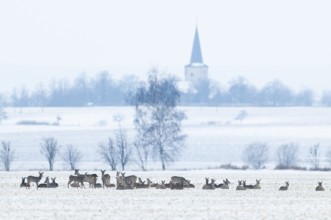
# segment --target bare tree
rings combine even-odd
[[[125,170],[125,166],[131,159],[132,152],[131,147],[128,142],[127,133],[127,131],[122,127],[121,123],[124,117],[122,115],[118,115],[114,117],[114,120],[117,121],[118,125],[118,129],[116,129],[115,134],[116,139],[116,143],[118,151],[117,150],[119,160],[121,164],[122,170]]]
[[[263,143],[253,143],[249,145],[248,145],[244,151],[244,152],[243,156],[245,161],[249,163],[254,169],[259,169],[263,167],[267,161],[268,159],[268,154],[269,152],[267,144]]]
[[[56,156],[59,150],[60,145],[59,147],[57,140],[53,137],[47,137],[49,138],[44,138],[41,143],[41,148],[40,150],[41,154],[45,156],[49,164],[49,167],[50,171],[53,171],[53,167],[55,159]]]
[[[152,70],[148,80],[148,84],[146,87],[142,87],[138,89],[133,99],[133,104],[135,105],[136,113],[135,123],[136,129],[143,140],[144,141],[139,140],[134,143],[139,144],[144,144],[140,146],[145,148],[147,143],[150,147],[144,149],[151,149],[152,154],[155,159],[159,159],[163,170],[166,170],[166,164],[176,160],[184,146],[184,143],[186,136],[181,133],[181,122],[186,117],[185,113],[176,109],[176,107],[180,99],[180,93],[176,85],[176,79],[169,77],[162,78],[156,69]]]
[[[308,162],[312,165],[314,170],[318,170],[320,167],[320,157],[319,144],[314,144],[316,145],[312,145],[309,149],[308,158]]]
[[[109,138],[108,143],[109,144],[103,145],[105,144],[100,144],[99,147],[99,153],[101,157],[104,161],[105,162],[109,165],[114,172],[116,169],[116,168],[118,161],[118,154],[116,149],[114,146],[114,142],[112,138]]]
[[[15,154],[15,150],[11,148],[11,144],[12,143],[3,141],[2,144],[2,149],[0,151],[0,161],[3,165],[6,171],[10,171],[10,168],[12,163],[15,158],[14,156]]]
[[[284,144],[278,147],[277,152],[278,167],[283,167],[281,168],[287,169],[291,167],[296,165],[297,159],[298,146],[295,144],[291,143],[289,144]]]
[[[65,163],[69,166],[71,170],[75,170],[76,168],[77,163],[82,159],[82,156],[79,150],[77,149],[72,145],[68,145],[65,150],[64,154],[63,155],[63,159]]]

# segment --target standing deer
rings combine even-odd
[[[88,182],[89,183],[89,187],[90,187],[94,188],[96,184],[97,179],[97,175],[95,174],[87,174],[87,172],[83,175],[79,173],[79,169],[75,169],[75,175],[79,176],[83,176],[83,180],[84,182]]]
[[[44,172],[39,172],[39,176],[38,177],[32,176],[28,176],[27,179],[27,183],[29,186],[31,182],[34,182],[36,184],[36,188],[38,188],[38,184],[41,179],[42,179],[43,173]]]
[[[318,182],[318,185],[315,190],[318,191],[325,191],[322,185],[322,182]]]
[[[72,187],[76,187],[77,188],[81,186],[79,184],[85,188],[85,186],[83,182],[84,182],[84,177],[86,176],[79,174],[79,170],[77,168],[75,171],[75,177],[74,175],[70,175],[69,178],[69,180],[67,184],[67,185],[69,189],[69,183]],[[73,182],[75,183],[72,183]]]
[[[285,181],[286,186],[285,184],[285,186],[281,186],[279,189],[279,191],[287,191],[289,187],[289,182],[287,181]]]
[[[125,176],[125,172],[123,173],[121,173],[121,174],[124,179],[125,183],[129,189],[133,189],[136,186],[137,176],[133,175],[127,176]]]
[[[101,170],[102,175],[102,179],[103,189],[106,185],[107,188],[107,185],[110,185],[110,180],[111,178],[109,174],[105,174],[106,170]]]
[[[24,187],[28,188],[31,186],[25,182],[26,177],[23,178],[22,176],[22,181],[20,185],[20,187]]]

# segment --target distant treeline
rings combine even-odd
[[[3,106],[24,107],[59,107],[70,106],[74,107],[94,105],[97,106],[107,106],[130,105],[130,95],[134,93],[137,88],[146,83],[134,75],[127,75],[120,79],[116,80],[108,72],[102,72],[93,77],[88,77],[84,74],[79,74],[72,82],[66,79],[56,80],[52,80],[46,88],[45,85],[39,84],[33,91],[29,91],[25,88],[15,89],[8,96],[0,95],[0,102]],[[322,97],[316,97],[312,89],[304,89],[299,92],[295,92],[289,87],[277,80],[269,82],[263,88],[259,89],[243,77],[238,77],[230,82],[227,89],[221,87],[219,83],[211,80],[202,82],[194,87],[192,85],[181,90],[181,105],[224,106],[311,106],[316,105],[331,106],[331,91],[324,92]],[[179,81],[179,85],[184,83]]]

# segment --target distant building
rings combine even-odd
[[[189,64],[185,66],[185,80],[190,82],[194,85],[197,85],[202,81],[208,80],[208,67],[205,63],[204,65],[202,55],[199,38],[198,28],[196,28],[193,44],[191,59]]]

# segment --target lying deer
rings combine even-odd
[[[58,187],[58,183],[55,182],[56,178],[51,178],[52,182],[48,184],[50,185],[47,187],[52,188],[57,188]]]
[[[157,184],[155,188],[158,189],[166,189],[165,182],[166,181],[161,181],[161,185],[159,184]]]
[[[229,189],[229,185],[230,183],[228,179],[224,180],[223,181],[223,185],[222,183],[218,185],[218,188],[225,189]]]
[[[211,183],[210,184],[205,184],[202,188],[202,189],[207,190],[214,190],[215,188],[215,179],[211,179]],[[206,177],[206,183],[208,182]]]
[[[24,187],[28,188],[31,186],[25,182],[26,177],[23,178],[22,176],[22,181],[20,185],[20,187]]]
[[[243,181],[239,181],[238,179],[238,187],[237,185],[236,190],[246,190],[246,189],[242,184]]]
[[[318,182],[318,185],[315,190],[318,191],[325,191],[322,185],[322,182]]]
[[[285,181],[285,186],[281,186],[279,189],[279,191],[287,191],[289,187],[289,182],[287,181]]]
[[[46,181],[45,179],[44,183],[38,185],[37,188],[37,189],[40,188],[48,188],[49,186],[49,177],[46,177]]]
[[[173,190],[183,190],[184,186],[183,180],[182,182],[174,184],[171,182],[171,185],[170,189]]]

